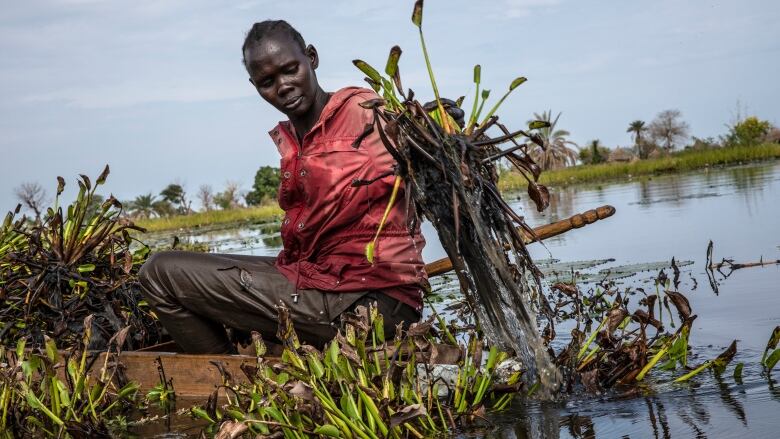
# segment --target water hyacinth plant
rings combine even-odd
[[[26,339],[20,339],[14,349],[8,350],[0,345],[0,438],[27,437],[106,437],[110,432],[111,421],[130,407],[135,407],[138,385],[134,383],[123,383],[115,357],[121,350],[130,329],[126,327],[114,334],[108,341],[108,348],[103,364],[94,365],[95,358],[88,349],[91,343],[94,316],[88,315],[83,323],[85,330],[78,346],[74,346],[67,352],[60,351],[54,339],[46,337],[43,346],[32,349],[27,347]]]
[[[400,47],[393,47],[388,58],[384,76],[362,59],[353,62],[367,76],[366,81],[383,97],[361,104],[374,112],[374,121],[366,127],[365,135],[375,130],[396,162],[396,186],[401,179],[405,186],[405,207],[410,219],[409,229],[413,231],[422,215],[431,221],[455,269],[461,288],[478,317],[480,328],[491,345],[518,355],[533,372],[529,376],[539,378],[543,395],[549,395],[557,389],[559,382],[557,370],[552,364],[537,330],[536,317],[538,312],[546,313],[550,309],[542,294],[537,294],[539,274],[526,249],[520,228],[533,236],[533,231],[508,205],[497,188],[498,172],[495,161],[507,158],[526,179],[529,196],[541,212],[549,203],[549,194],[545,187],[537,183],[541,171],[528,154],[528,143],[542,143],[533,131],[550,125],[543,121],[532,121],[527,128],[511,132],[498,121],[497,111],[506,98],[527,80],[521,76],[513,80],[500,99],[482,116],[489,93],[476,91],[471,115],[465,120],[459,103],[443,99],[440,95],[423,34],[423,2],[419,0],[414,5],[412,20],[417,29],[435,101],[426,107],[414,99],[414,92],[403,89],[399,71]],[[474,68],[475,88],[480,89],[481,66]],[[499,129],[504,134],[491,139],[485,133],[490,129]],[[367,259],[372,262],[375,243],[370,243],[366,252]],[[505,150],[498,149],[504,142],[513,144]],[[356,180],[355,185],[372,184]],[[359,147],[360,137],[353,146]]]
[[[191,410],[193,415],[210,423],[223,437],[237,437],[242,434],[261,435],[282,434],[286,437],[299,438],[313,435],[369,439],[384,437],[430,437],[467,424],[487,411],[507,408],[513,392],[519,388],[520,372],[515,372],[502,386],[496,386],[496,366],[508,356],[493,346],[483,364],[483,346],[472,331],[466,358],[460,361],[461,368],[453,384],[430,378],[429,364],[442,355],[441,346],[436,345],[432,320],[412,325],[407,332],[397,329],[394,339],[385,339],[383,317],[373,308],[360,307],[343,317],[343,331],[321,351],[299,343],[286,309],[279,308],[280,326],[277,336],[283,343],[284,349],[280,359],[264,359],[265,347],[259,334],[253,333],[253,341],[258,354],[257,365],[241,367],[249,382],[240,384],[223,369],[223,384],[212,395],[208,402]],[[223,391],[228,405],[217,407],[219,391]]]
[[[45,336],[56,339],[60,347],[66,348],[79,345],[84,330],[93,330],[92,349],[104,349],[111,337],[127,325],[133,329],[126,341],[130,349],[160,342],[160,327],[140,298],[136,276],[137,270],[146,258],[149,248],[143,245],[137,250],[131,251],[132,238],[128,232],[139,228],[122,216],[122,206],[112,195],[102,204],[94,204],[96,190],[106,181],[110,170],[107,165],[93,185],[89,177],[81,175],[78,183],[79,191],[74,202],[63,209],[59,200],[65,186],[64,178],[59,177],[54,205],[48,208],[42,222],[31,222],[25,217],[18,218],[19,210],[9,212],[0,228],[0,299],[4,305],[0,309],[0,343],[13,346],[18,340],[27,339],[30,345],[42,346]],[[94,328],[84,328],[82,324],[87,315],[95,316],[90,321]]]

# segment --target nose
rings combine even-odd
[[[294,87],[289,80],[282,79],[279,83],[277,90],[277,94],[281,97],[283,97],[290,93],[292,90],[293,92]]]

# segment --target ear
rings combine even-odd
[[[318,68],[319,62],[318,54],[316,49],[313,45],[309,44],[306,48],[304,52],[307,57],[310,61],[313,70]]]

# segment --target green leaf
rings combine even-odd
[[[765,365],[766,358],[769,351],[776,348],[780,342],[780,326],[774,327],[774,329],[768,341],[760,363]]]
[[[95,264],[85,264],[78,266],[77,269],[80,273],[85,273],[94,271],[96,267]]]
[[[529,123],[529,129],[536,129],[547,128],[551,126],[550,122],[549,121],[539,120],[535,120],[530,122]]]
[[[24,351],[26,343],[26,339],[23,338],[18,340],[16,348],[16,352],[17,360],[21,360],[24,356]]]
[[[423,0],[417,0],[414,5],[412,17],[412,21],[417,27],[421,27],[422,23],[423,5]]]
[[[373,240],[366,245],[365,251],[365,255],[367,260],[370,264],[374,264],[375,243]]]
[[[353,64],[365,74],[372,80],[378,83],[382,84],[382,78],[378,71],[364,61],[357,59],[353,60]]]
[[[780,349],[776,349],[768,356],[766,360],[765,365],[768,371],[771,372],[774,367],[780,360]]]
[[[741,362],[736,364],[733,374],[734,379],[739,383],[740,383],[742,379],[742,375],[744,364]]]
[[[527,78],[523,77],[519,77],[515,79],[514,79],[510,85],[509,88],[510,91],[513,90],[520,85],[527,81]]]
[[[56,343],[53,339],[48,337],[44,335],[45,343],[45,348],[47,356],[51,362],[56,362],[58,357],[58,353]]]
[[[474,66],[474,82],[476,83],[480,83],[481,81],[481,65],[478,64]]]
[[[326,424],[317,427],[314,431],[314,433],[330,437],[337,437],[335,438],[341,437],[339,429],[335,426],[331,424]]]
[[[391,77],[393,77],[397,74],[398,70],[398,64],[402,51],[400,47],[396,45],[391,48],[390,52],[385,69],[385,73]]]

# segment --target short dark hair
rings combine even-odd
[[[246,68],[246,61],[244,53],[248,47],[259,42],[265,37],[271,34],[275,34],[280,33],[288,36],[299,45],[302,51],[305,51],[306,45],[304,40],[300,33],[292,26],[284,20],[266,20],[261,22],[255,23],[247,33],[242,48],[242,60]]]

